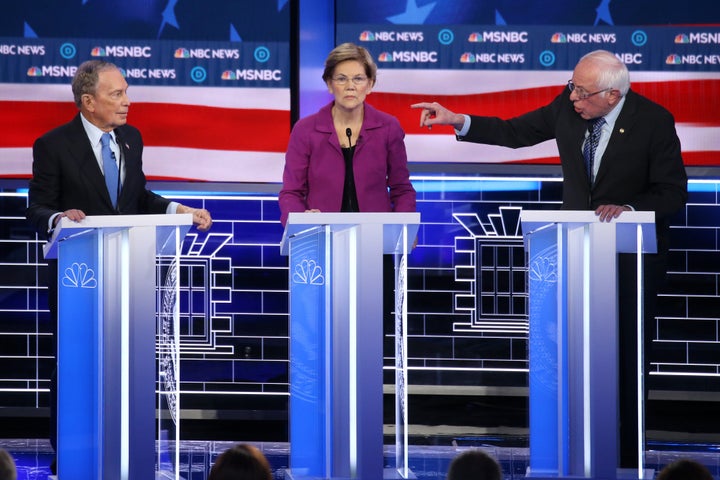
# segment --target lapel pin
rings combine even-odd
[[[625,131],[625,129],[624,128],[620,128],[619,131],[619,133],[623,134]]]

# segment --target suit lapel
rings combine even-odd
[[[584,158],[582,154],[582,147],[587,129],[587,122],[573,111],[570,118],[569,129],[569,135],[568,139],[571,146],[570,150],[572,157],[572,169],[579,178],[587,178],[587,175]]]
[[[625,143],[630,137],[636,118],[636,111],[637,109],[635,93],[630,90],[627,95],[621,111],[615,123],[605,151],[602,158],[596,179],[597,184],[606,174],[606,172],[612,169],[614,162],[623,161],[622,157],[617,155],[617,151],[625,151]]]
[[[70,153],[76,164],[78,174],[86,179],[86,183],[96,192],[99,198],[102,198],[108,208],[113,209],[107,188],[105,184],[105,180],[96,158],[79,114],[73,120],[73,132],[69,139],[70,145]]]
[[[135,196],[129,192],[134,192],[139,183],[142,170],[141,163],[141,158],[139,158],[140,146],[131,143],[127,138],[131,136],[121,127],[117,127],[116,134],[120,133],[121,167],[124,168],[125,176],[122,183],[118,204],[121,211],[125,210],[126,203],[126,199]]]

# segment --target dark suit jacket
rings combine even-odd
[[[33,177],[29,185],[29,207],[25,215],[43,238],[47,235],[49,218],[55,213],[71,209],[79,209],[90,215],[165,213],[170,201],[146,189],[146,179],[142,169],[143,142],[139,131],[132,126],[124,125],[114,130],[122,152],[121,157],[126,173],[119,199],[117,209],[113,208],[102,173],[78,114],[73,120],[47,133],[35,141],[33,148]]]
[[[659,252],[667,247],[667,219],[684,206],[687,199],[687,178],[681,155],[680,143],[675,130],[674,118],[665,108],[632,91],[628,92],[605,151],[594,184],[590,187],[581,150],[588,124],[574,110],[566,89],[548,105],[510,120],[488,117],[472,116],[470,129],[467,135],[458,140],[497,145],[515,148],[532,145],[554,138],[558,147],[563,173],[563,209],[581,210],[592,209],[605,204],[629,205],[639,211],[655,211]]]

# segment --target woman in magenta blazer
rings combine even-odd
[[[365,100],[375,83],[377,68],[370,54],[365,48],[347,42],[335,48],[326,59],[323,78],[334,100],[316,113],[298,121],[291,132],[283,176],[283,186],[278,196],[283,227],[290,212],[413,212],[416,208],[416,193],[410,181],[403,131],[397,119],[370,106]]]

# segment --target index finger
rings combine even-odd
[[[434,108],[433,105],[433,103],[427,102],[422,102],[414,104],[413,105],[412,103],[411,108],[416,108],[429,109]]]

